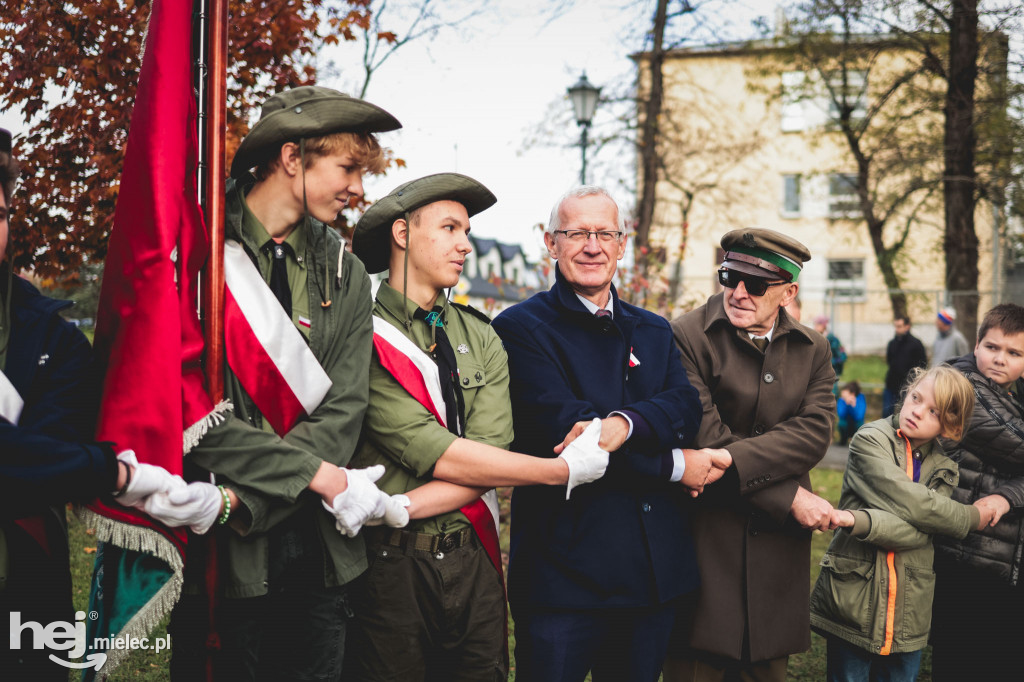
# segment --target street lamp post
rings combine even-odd
[[[580,184],[586,184],[586,161],[587,135],[597,104],[600,93],[600,88],[593,86],[588,80],[584,71],[579,81],[567,89],[573,108],[577,123],[581,129],[581,156],[582,160],[580,178]]]

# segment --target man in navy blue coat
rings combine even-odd
[[[525,680],[582,681],[591,669],[595,679],[657,680],[674,620],[674,605],[697,589],[698,579],[688,521],[690,498],[723,473],[707,451],[689,450],[700,424],[702,411],[697,391],[689,384],[667,322],[659,316],[620,301],[611,282],[624,251],[624,224],[613,199],[601,188],[582,186],[571,191],[557,202],[544,238],[551,257],[557,261],[555,286],[504,312],[492,322],[508,353],[515,436],[512,450],[539,456],[555,457],[594,417],[602,419],[601,447],[613,453],[605,477],[576,491],[569,501],[558,487],[520,485],[513,494],[508,595],[515,622],[517,677]]]

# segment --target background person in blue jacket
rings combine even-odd
[[[555,286],[505,311],[492,322],[508,353],[516,451],[552,458],[594,418],[603,419],[600,446],[612,453],[605,477],[577,490],[570,501],[558,486],[519,486],[513,494],[508,595],[515,624],[517,677],[537,681],[582,681],[590,670],[596,679],[657,680],[675,617],[674,601],[696,590],[698,579],[689,528],[687,486],[694,492],[721,475],[709,453],[687,450],[701,424],[701,404],[681,365],[667,321],[654,314],[620,301],[611,282],[624,251],[624,225],[616,204],[604,189],[584,185],[569,192],[556,203],[544,239],[550,256],[557,261]]]

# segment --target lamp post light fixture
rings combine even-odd
[[[600,93],[600,88],[593,86],[588,80],[584,72],[578,82],[567,89],[573,108],[577,123],[581,129],[581,156],[582,160],[580,178],[580,184],[586,184],[586,163],[587,133],[597,106]]]

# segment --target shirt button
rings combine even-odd
[[[764,428],[760,425],[756,425],[753,431],[754,435],[762,435],[764,432]]]
[[[769,384],[773,382],[775,378],[773,374],[769,372],[770,373],[765,373],[764,378],[764,382]]]
[[[463,385],[468,386],[470,382],[470,381],[468,377],[462,379],[464,380],[462,381]]]
[[[652,506],[648,503],[644,503],[642,506],[642,510],[645,512],[650,512]]]

